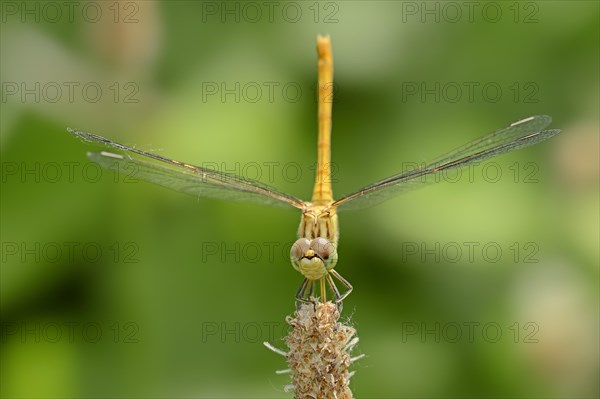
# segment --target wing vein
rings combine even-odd
[[[87,143],[102,144],[124,151],[127,157],[104,151],[87,153],[90,159],[100,164],[104,168],[127,174],[132,178],[143,180],[189,194],[217,198],[229,199],[280,205],[289,205],[303,210],[304,204],[301,200],[260,182],[240,176],[222,172],[173,160],[154,153],[144,151],[115,142],[101,136],[72,129],[67,130]],[[133,153],[144,158],[132,157]],[[149,162],[148,159],[159,162]]]

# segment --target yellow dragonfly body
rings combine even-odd
[[[326,296],[325,285],[326,279],[338,302],[351,292],[352,286],[333,269],[337,262],[337,246],[339,237],[338,218],[334,204],[331,182],[331,135],[333,92],[333,65],[330,38],[318,36],[317,41],[318,65],[318,151],[315,183],[311,202],[305,204],[298,232],[298,239],[291,248],[291,259],[293,267],[301,273],[305,278],[296,296],[301,301],[312,294],[315,280],[320,280],[321,296],[324,300]],[[335,276],[347,289],[344,295],[340,294],[330,275]]]
[[[298,301],[309,301],[313,297],[317,280],[319,283],[321,301],[326,301],[328,285],[338,304],[352,291],[352,285],[334,270],[338,259],[337,249],[339,234],[337,210],[364,208],[386,200],[408,190],[433,181],[440,172],[467,166],[494,156],[538,143],[556,135],[561,130],[542,130],[551,123],[551,117],[544,115],[532,116],[515,122],[464,145],[418,168],[388,177],[334,201],[331,184],[331,139],[333,88],[333,64],[330,37],[317,36],[318,66],[318,156],[316,177],[311,202],[303,201],[254,180],[185,163],[123,145],[94,134],[68,129],[70,133],[87,142],[103,144],[122,151],[118,153],[104,151],[88,153],[88,157],[108,169],[118,171],[129,170],[134,166],[134,177],[186,193],[198,196],[258,202],[265,204],[290,206],[301,210],[302,214],[296,242],[292,246],[290,254],[292,266],[303,275],[304,279],[296,295]],[[338,290],[333,278],[338,280],[345,288],[344,293]]]

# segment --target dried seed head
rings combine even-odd
[[[291,371],[296,399],[314,398],[323,399],[349,399],[353,397],[349,385],[351,374],[348,369],[352,360],[349,353],[357,342],[358,338],[353,338],[356,332],[354,328],[343,324],[338,321],[340,315],[336,305],[331,302],[311,304],[302,304],[293,317],[288,317],[287,322],[293,329],[286,338],[286,342],[289,348],[287,358]]]

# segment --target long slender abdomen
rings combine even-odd
[[[312,203],[316,205],[323,205],[332,201],[333,197],[331,185],[331,141],[333,90],[333,62],[331,48],[331,44],[329,36],[318,36],[317,41],[318,63],[318,151],[315,186],[313,190]]]

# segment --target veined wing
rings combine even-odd
[[[88,158],[98,163],[104,168],[127,174],[130,178],[143,180],[153,183],[178,191],[197,196],[231,200],[236,200],[273,205],[289,205],[303,210],[304,202],[298,199],[257,181],[232,174],[217,171],[176,161],[159,155],[129,147],[94,134],[74,130],[69,128],[68,132],[87,142],[98,143],[121,150],[124,154],[103,151],[97,152],[88,152]]]
[[[436,176],[444,171],[461,168],[489,158],[535,144],[555,136],[561,130],[542,130],[551,123],[551,117],[546,115],[540,115],[523,119],[513,123],[505,128],[499,129],[464,145],[420,167],[387,178],[365,187],[334,202],[332,206],[339,206],[341,210],[356,209],[368,207],[384,201],[406,191],[434,181]]]

